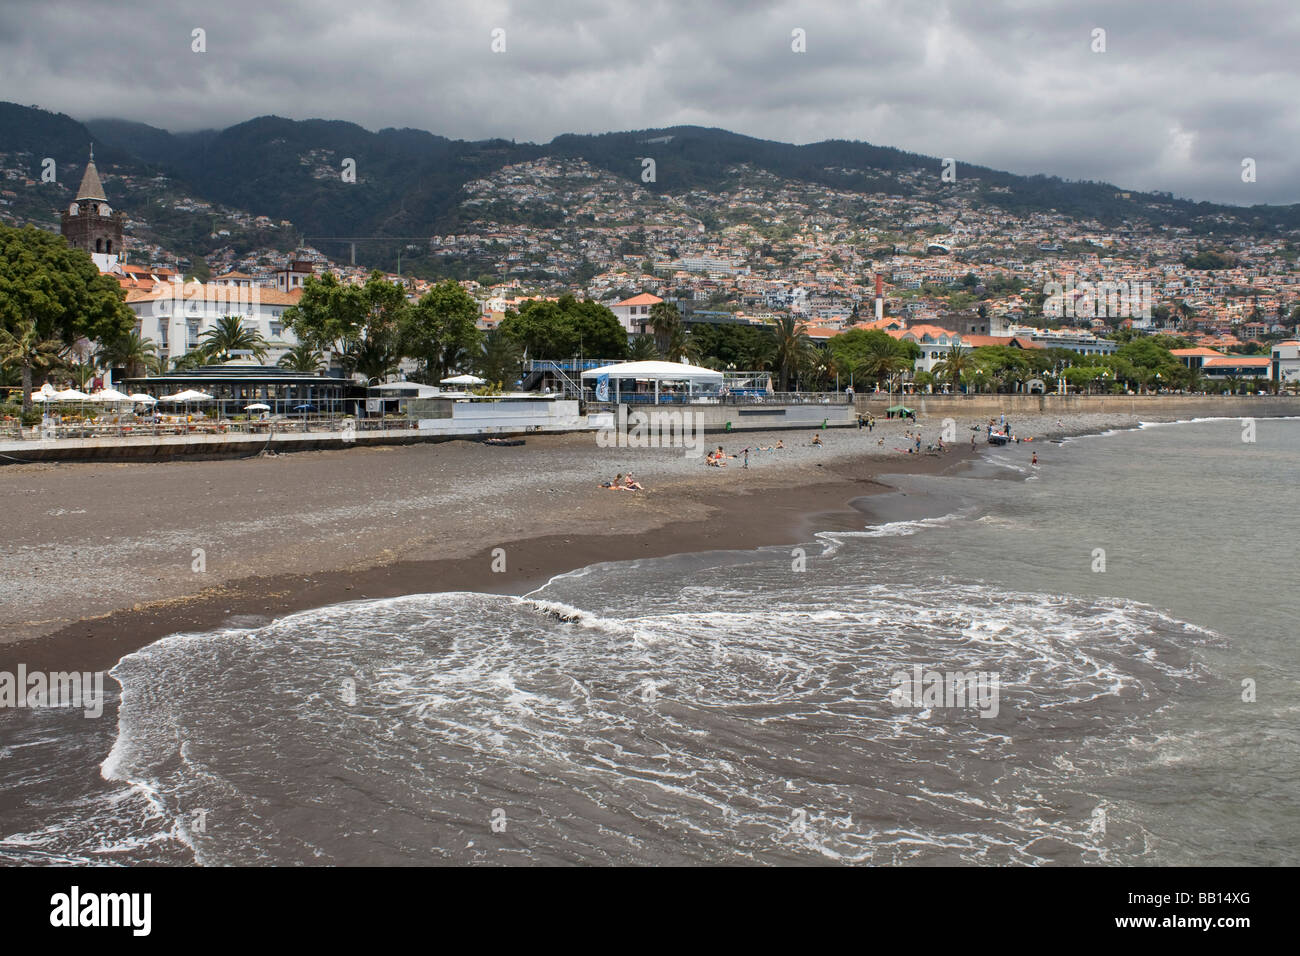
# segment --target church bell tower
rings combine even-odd
[[[93,147],[75,199],[62,214],[61,232],[69,244],[89,252],[102,273],[110,271],[120,260],[123,254],[123,234],[125,214],[113,210],[108,203],[94,160]]]

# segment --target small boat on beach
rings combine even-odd
[[[996,446],[1002,446],[1006,445],[1011,441],[1011,437],[1007,434],[989,430],[987,440],[988,444]]]
[[[483,444],[494,446],[522,446],[526,444],[526,440],[521,438],[516,439],[496,438],[488,438],[483,441]]]

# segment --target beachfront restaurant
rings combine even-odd
[[[264,366],[248,360],[237,360],[226,363],[125,380],[126,390],[148,394],[160,400],[188,389],[213,396],[213,401],[200,406],[205,410],[215,408],[221,417],[243,416],[247,405],[263,404],[269,407],[269,416],[364,415],[366,391],[344,378],[294,371],[274,366]]]
[[[581,377],[589,398],[598,403],[658,404],[710,403],[719,401],[724,377],[722,372],[683,363],[659,361],[643,361],[614,364],[584,371]]]

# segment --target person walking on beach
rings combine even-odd
[[[749,469],[749,448],[747,447],[742,451],[743,459],[743,469]]]
[[[1038,459],[1035,451],[1032,456],[1031,465],[1036,466],[1038,465]]]

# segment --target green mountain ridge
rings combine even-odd
[[[264,115],[224,129],[175,134],[143,123],[114,119],[81,121],[37,108],[0,102],[0,153],[25,156],[38,179],[41,157],[52,156],[62,169],[80,170],[92,141],[99,169],[138,181],[165,175],[171,187],[199,200],[293,222],[301,237],[411,237],[464,230],[461,187],[509,165],[545,157],[582,160],[659,194],[680,195],[696,190],[714,191],[737,186],[737,166],[766,171],[778,177],[852,192],[942,199],[941,159],[859,142],[832,140],[799,146],[755,138],[719,129],[688,126],[587,135],[563,134],[546,144],[455,140],[422,130],[388,128],[373,132],[343,120],[294,120]],[[1108,228],[1132,221],[1189,229],[1194,236],[1213,233],[1216,242],[1235,235],[1279,233],[1300,228],[1300,205],[1236,207],[1121,189],[1109,183],[1069,181],[1046,175],[1024,176],[964,163],[957,157],[962,190],[975,190],[979,202],[1019,215],[1052,211],[1077,219],[1095,219]],[[157,240],[202,253],[204,227],[177,230],[170,215],[155,215]],[[656,181],[641,183],[642,156],[656,160]],[[312,242],[330,255],[343,255],[343,243]],[[343,181],[343,160],[355,160],[356,182]],[[131,194],[117,197],[117,205],[138,212]]]

